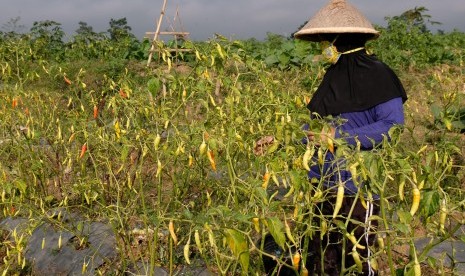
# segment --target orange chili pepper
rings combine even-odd
[[[124,90],[122,89],[119,90],[119,95],[123,98],[127,98],[128,97]]]
[[[79,158],[82,158],[85,154],[87,150],[87,143],[84,143],[81,148],[81,150]]]
[[[65,76],[64,75],[64,80],[67,85],[71,85],[72,82]]]
[[[12,107],[15,108],[17,107],[18,103],[18,102],[17,98],[13,98],[12,103]]]
[[[208,158],[210,162],[211,166],[214,171],[216,171],[216,164],[214,158],[213,152],[212,150],[208,150],[207,153]]]
[[[97,119],[98,115],[98,109],[97,105],[94,105],[93,110],[93,118],[96,119]]]

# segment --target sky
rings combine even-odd
[[[327,4],[329,0],[168,0],[166,11],[161,30],[168,30],[185,31],[190,33],[189,38],[193,40],[207,40],[214,37],[216,32],[230,39],[242,39],[255,38],[259,40],[266,38],[268,32],[288,36],[318,11],[322,7]],[[106,32],[109,27],[110,20],[126,18],[132,32],[138,39],[142,39],[147,31],[154,33],[164,0],[0,0],[0,31],[9,31],[13,19],[19,18],[17,26],[24,25],[23,32],[27,32],[36,21],[52,20],[59,23],[69,39],[74,35],[80,21],[85,22],[96,32]],[[465,33],[465,0],[348,0],[356,7],[374,24],[382,26],[386,25],[385,17],[400,15],[405,11],[417,7],[426,7],[433,20],[443,24],[432,28],[433,32],[438,29],[448,32],[456,29]]]

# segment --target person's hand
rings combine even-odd
[[[264,155],[269,146],[273,144],[275,140],[276,139],[272,136],[265,136],[256,141],[253,151],[256,156],[260,156]]]
[[[307,137],[310,142],[314,142],[316,145],[320,145],[328,141],[328,138],[333,139],[334,139],[335,135],[335,128],[331,127],[329,128],[324,128],[319,132],[310,131],[307,133]]]

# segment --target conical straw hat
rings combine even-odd
[[[320,34],[360,33],[367,34],[370,39],[375,38],[380,34],[375,30],[370,22],[366,19],[364,15],[351,5],[344,0],[331,0],[329,4],[320,9],[299,31],[294,34],[295,38],[312,41],[321,41]]]

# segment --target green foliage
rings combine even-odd
[[[438,64],[449,63],[457,65],[462,61],[463,51],[456,51],[461,48],[454,47],[458,44],[464,47],[463,40],[463,34],[461,39],[454,32],[447,34],[440,32],[436,34],[431,33],[427,27],[427,21],[431,24],[439,24],[438,22],[430,21],[430,16],[424,13],[428,10],[422,6],[405,12],[401,15],[387,18],[387,28],[377,27],[380,32],[380,37],[369,44],[373,48],[375,53],[384,61],[395,67],[406,67],[410,66],[423,67],[434,64]]]
[[[61,28],[61,24],[54,21],[46,20],[44,21],[34,22],[32,27],[30,31],[31,35],[31,48],[33,52],[33,57],[36,59],[45,59],[43,60],[52,59],[61,60],[64,48],[63,38],[65,34]]]
[[[0,208],[5,216],[32,216],[34,223],[43,218],[49,220],[47,210],[58,207],[79,211],[90,219],[110,221],[118,234],[121,261],[124,267],[140,259],[165,266],[184,265],[188,262],[179,253],[186,247],[190,256],[202,260],[221,274],[261,274],[260,256],[265,253],[255,242],[269,232],[287,253],[291,247],[305,253],[304,243],[311,237],[319,237],[320,225],[315,225],[313,218],[324,220],[332,231],[343,231],[349,220],[342,217],[336,221],[322,217],[317,207],[328,195],[320,183],[309,183],[302,161],[306,146],[299,143],[305,134],[300,127],[309,120],[305,104],[324,74],[324,66],[312,60],[317,53],[316,45],[270,34],[265,41],[230,41],[220,36],[205,42],[183,42],[175,45],[192,51],[177,55],[167,49],[174,44],[161,45],[150,66],[145,66],[150,41],[139,42],[127,34],[126,22],[113,20],[114,38],[93,32],[91,27],[82,22],[72,42],[59,44],[60,28],[55,22],[37,23],[32,33],[22,35],[2,33],[0,41],[1,91],[4,100],[0,102]],[[462,225],[459,215],[464,209],[462,152],[463,144],[458,128],[448,127],[447,120],[453,125],[462,119],[460,112],[463,105],[463,49],[465,38],[464,33],[434,34],[395,18],[382,31],[380,39],[370,44],[379,56],[401,72],[412,92],[406,107],[407,124],[405,128],[393,128],[388,139],[370,155],[339,140],[335,141],[337,156],[345,159],[381,198],[382,212],[377,219],[388,250],[378,249],[373,255],[390,267],[391,272],[411,272],[416,258],[423,263],[431,246],[418,253],[413,244],[417,227],[442,241],[455,233],[454,228],[441,227],[437,219],[445,206],[448,225]],[[4,243],[0,249],[4,262],[0,269],[20,269],[25,249],[18,237],[17,243]],[[263,155],[255,156],[253,152],[257,138],[273,134],[275,141]],[[136,227],[146,229],[147,246],[134,251],[133,231]],[[411,215],[412,188],[421,187],[422,199],[418,213]],[[411,259],[397,260],[390,249],[410,244]],[[419,94],[423,95],[416,108],[436,103],[431,117],[423,110],[415,111],[414,100]],[[99,273],[120,274],[121,263],[110,264]],[[167,235],[169,223],[174,221],[177,245]],[[312,122],[314,128],[325,127],[325,119]],[[191,238],[193,232],[199,235],[194,244]],[[298,243],[291,245],[289,235]]]
[[[250,53],[251,51],[253,57],[259,60],[263,60],[268,67],[277,67],[283,70],[303,66],[309,66],[313,64],[313,59],[315,54],[316,46],[315,44],[299,40],[290,39],[282,36],[269,33],[267,38],[263,43],[252,39],[245,42],[245,47]]]

